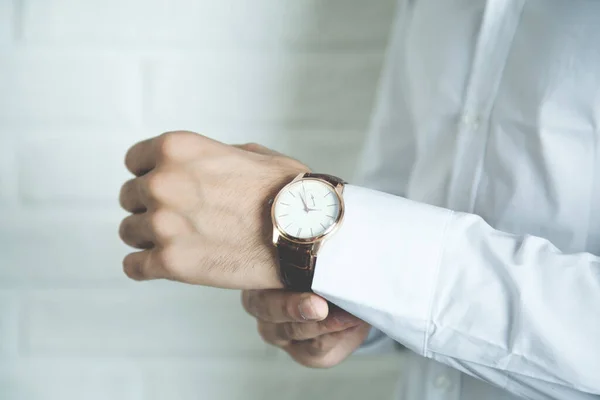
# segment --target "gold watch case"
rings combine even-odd
[[[342,224],[345,208],[343,196],[344,184],[340,183],[335,186],[326,180],[314,177],[305,177],[305,173],[299,173],[294,179],[281,189],[272,202],[271,209],[271,217],[273,225],[273,244],[277,246],[281,239],[297,244],[304,245],[312,245],[311,252],[316,254],[325,240],[336,232]],[[334,223],[318,236],[304,239],[291,236],[286,233],[278,224],[274,214],[276,204],[280,196],[294,184],[301,180],[315,180],[330,187],[338,197],[339,205],[339,213]]]

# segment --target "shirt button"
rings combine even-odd
[[[450,380],[448,376],[441,374],[436,377],[436,378],[434,382],[434,387],[441,390],[448,391],[452,390],[453,385],[451,380]]]
[[[480,117],[477,115],[469,113],[465,113],[464,115],[463,113],[461,120],[462,124],[473,129],[477,129],[479,127],[480,123]]]

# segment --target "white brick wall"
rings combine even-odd
[[[373,92],[373,84],[379,72],[381,54],[338,54],[334,55],[318,54],[265,55],[261,54],[208,55],[195,59],[185,56],[150,61],[147,70],[148,86],[147,120],[160,124],[176,122],[201,127],[234,122],[241,124],[293,127],[324,127],[336,129],[364,129],[370,110]],[[324,99],[331,99],[325,108]]]
[[[387,34],[391,5],[389,0],[370,2],[363,0],[297,0],[293,2],[283,2],[279,0],[263,0],[251,2],[243,0],[200,1],[180,0],[107,0],[103,1],[57,0],[24,0],[23,23],[26,27],[22,37],[32,42],[57,45],[89,43],[108,46],[124,45],[172,47],[181,46],[193,48],[204,47],[265,48],[298,49],[367,48],[380,47]]]
[[[20,47],[16,50],[0,57],[0,86],[3,94],[0,98],[0,121],[3,125],[41,128],[71,126],[105,126],[113,128],[120,126],[131,126],[137,119],[137,113],[141,103],[139,67],[134,61],[113,55],[93,54],[75,54],[70,51],[58,50],[29,51],[25,48]]]
[[[141,284],[128,281],[121,271],[121,260],[127,249],[117,238],[117,226],[124,213],[117,208],[118,188],[127,175],[122,162],[125,149],[137,140],[171,129],[193,129],[227,142],[257,141],[299,158],[315,169],[350,177],[368,121],[395,0],[252,0],[0,0],[0,400],[17,400],[312,399],[389,399],[399,367],[397,358],[355,358],[330,371],[310,370],[294,365],[285,355],[263,344],[255,331],[255,322],[241,311],[239,293],[160,282]]]

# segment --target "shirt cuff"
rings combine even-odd
[[[380,192],[347,184],[344,191],[345,217],[341,227],[321,248],[316,265],[312,288],[314,292],[368,323],[419,354],[426,355],[431,309],[444,242],[445,229],[452,215],[451,211]]]

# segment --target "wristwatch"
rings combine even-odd
[[[277,248],[280,267],[280,277],[286,288],[296,291],[306,292],[311,290],[312,283],[318,252],[325,241],[335,233],[342,223],[344,212],[343,190],[345,182],[341,179],[334,176],[324,174],[302,173],[297,176],[278,193],[273,202],[271,210],[271,214],[273,225],[273,243]]]

